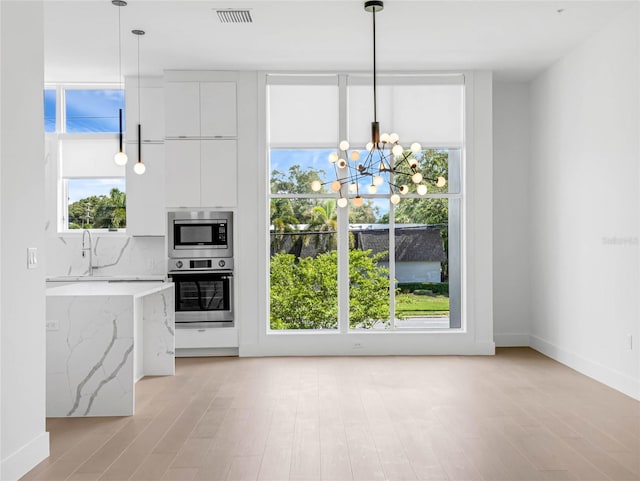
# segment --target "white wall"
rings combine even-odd
[[[531,240],[532,304],[531,342],[533,347],[627,394],[640,398],[639,257],[638,250],[639,160],[639,58],[638,31],[640,26],[638,6],[634,5],[631,9],[534,80],[531,92],[532,118],[532,153],[529,184],[532,210]],[[628,335],[634,338],[634,350],[628,348]]]
[[[49,439],[45,429],[45,310],[44,265],[29,271],[26,265],[27,247],[36,247],[40,253],[40,260],[44,259],[44,188],[43,139],[43,1],[4,1],[0,3],[1,19],[1,52],[2,68],[0,86],[1,137],[0,144],[0,215],[1,227],[0,315],[1,373],[0,377],[2,400],[0,415],[0,480],[9,481],[18,478],[49,454]]]
[[[528,172],[530,161],[530,120],[529,83],[503,82],[493,82],[493,134],[494,148],[493,171],[493,204],[494,222],[493,226],[494,284],[494,339],[497,346],[529,346],[530,325],[529,321],[530,297],[529,250],[530,250]]]

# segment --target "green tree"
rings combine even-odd
[[[68,209],[69,215],[69,228],[124,228],[126,225],[126,194],[118,189],[112,188],[108,197],[104,195],[98,196],[91,196],[77,201],[70,204]]]
[[[282,253],[276,254],[271,258],[271,311],[270,324],[272,329],[325,329],[337,327],[338,292],[337,281],[337,251],[330,251],[314,257],[296,259],[295,255]],[[369,328],[380,322],[387,323],[389,318],[388,277],[388,270],[378,265],[378,261],[384,254],[371,255],[371,251],[350,250],[349,257],[350,287],[349,291],[350,315],[350,327]]]

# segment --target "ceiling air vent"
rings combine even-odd
[[[215,10],[221,23],[252,23],[252,18],[249,10],[225,9],[221,10]]]

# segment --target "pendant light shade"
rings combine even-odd
[[[114,161],[116,165],[121,166],[127,165],[128,157],[123,148],[123,135],[122,120],[123,110],[119,108],[119,132],[118,130],[119,148],[114,157]],[[112,4],[118,8],[118,52],[119,74],[119,78],[122,91],[122,70],[121,27],[121,12],[120,8],[126,6],[127,2],[123,0],[112,0]]]

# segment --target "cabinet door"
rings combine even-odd
[[[201,176],[200,167],[200,140],[166,140],[165,145],[166,173],[166,207],[196,207],[200,206],[200,180]]]
[[[237,133],[236,94],[236,82],[202,82],[200,85],[200,109],[201,137],[236,137]]]
[[[201,155],[201,199],[203,207],[233,207],[237,205],[237,155],[236,140],[227,139],[225,140],[202,140]]]
[[[145,144],[141,145],[141,157],[147,169],[143,175],[136,174],[133,169],[137,155],[135,160],[131,159],[126,167],[127,221],[127,234],[134,235],[166,235],[165,222],[165,171],[164,144]],[[136,149],[137,145],[130,145],[130,149]]]
[[[195,82],[168,82],[165,86],[165,132],[166,138],[200,137],[200,108],[199,83]]]
[[[164,89],[161,87],[142,87],[140,90],[140,108],[142,140],[147,141],[158,142],[164,139],[165,118],[164,113]],[[134,84],[127,85],[126,96],[126,136],[127,142],[137,142],[138,106],[138,91]]]

